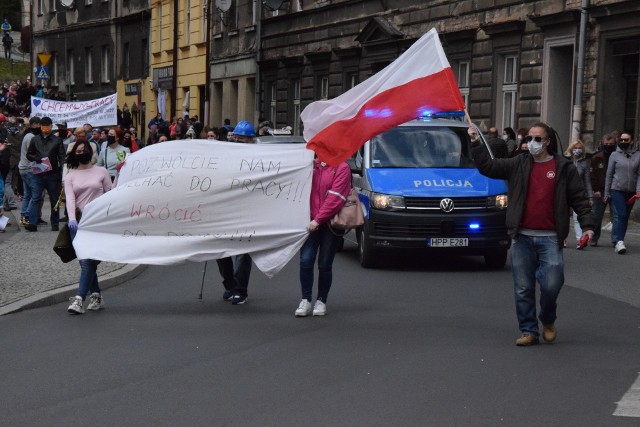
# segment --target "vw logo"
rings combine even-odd
[[[448,198],[445,198],[440,201],[440,209],[445,212],[448,213],[454,210],[454,203],[452,199]]]

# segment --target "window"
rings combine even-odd
[[[502,128],[509,127],[515,127],[515,119],[517,96],[517,56],[508,55],[503,57],[503,68],[502,73],[503,75],[501,93],[502,91]]]
[[[275,82],[271,82],[270,84],[269,82],[270,88],[270,107],[269,120],[273,123],[274,127],[276,126],[277,100],[277,91],[276,84]]]
[[[92,5],[93,1],[94,0],[85,0],[85,5]]]
[[[467,109],[469,106],[470,78],[470,61],[459,61],[456,68],[457,72],[457,83],[460,90],[462,96],[464,100],[465,106]]]
[[[101,82],[106,83],[110,81],[109,79],[110,75],[109,71],[110,65],[110,50],[109,46],[105,45],[102,46],[101,67]]]
[[[186,0],[185,9],[185,38],[184,38],[186,46],[190,45],[190,14],[191,4],[190,0]]]
[[[163,10],[162,3],[159,3],[158,8],[158,26],[157,30],[158,38],[158,51],[162,51],[162,37],[163,33],[162,32],[162,23],[163,25],[162,18]]]
[[[201,34],[202,34],[201,38],[201,42],[206,42],[207,32],[207,2],[203,2],[203,7],[201,21]]]
[[[354,87],[359,84],[359,77],[357,72],[352,72],[347,74],[347,79],[345,91],[350,89]]]
[[[256,21],[257,13],[257,0],[253,0],[252,3],[252,17],[251,21],[254,26],[257,24],[257,19]]]
[[[292,0],[291,3],[292,12],[298,12],[303,10],[303,0]]]
[[[93,83],[92,74],[92,48],[86,48],[85,51],[85,84],[91,84]]]
[[[145,77],[149,75],[149,46],[148,39],[142,39],[141,43],[142,61],[142,77]]]
[[[324,100],[328,99],[329,95],[329,78],[325,76],[319,78],[319,88],[320,92],[319,94],[319,98]]]
[[[50,76],[50,79],[52,86],[57,86],[59,85],[58,80],[58,56],[57,52],[51,52],[51,57],[49,62],[50,64],[50,68],[49,72]]]
[[[44,9],[44,0],[38,0],[38,4],[37,2],[38,8],[38,14],[40,17],[43,13]]]
[[[130,77],[130,46],[128,42],[123,44],[123,78],[127,81]]]
[[[68,82],[68,84],[72,86],[75,85],[74,59],[74,57],[73,50],[67,50],[66,61],[66,68],[67,74],[66,78]]]
[[[56,11],[56,0],[49,0],[49,12],[51,13],[55,13]]]
[[[301,83],[299,78],[293,81],[293,134],[294,135],[300,135],[301,127],[301,119],[300,121],[301,107],[300,103],[301,95]]]

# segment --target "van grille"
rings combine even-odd
[[[404,224],[380,222],[374,222],[374,234],[378,237],[407,238],[447,237],[468,237],[477,236],[506,235],[507,229],[505,225],[482,225],[480,229],[471,233],[466,224],[450,224],[447,220],[441,224]],[[453,228],[453,233],[449,232]]]
[[[440,201],[447,197],[404,197],[406,209],[429,209],[440,210]],[[472,209],[487,209],[487,197],[467,197],[465,198],[451,198],[454,203],[454,211],[457,209],[463,209],[467,210]]]

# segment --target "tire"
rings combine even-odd
[[[494,252],[484,255],[485,263],[488,268],[493,269],[503,269],[506,263],[508,250],[498,250]]]
[[[368,235],[368,228],[366,224],[357,229],[358,250],[359,254],[359,259],[360,263],[363,268],[375,268],[377,265],[377,257],[374,250],[371,246],[370,238],[369,240]]]

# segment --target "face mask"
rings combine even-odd
[[[90,162],[91,160],[92,155],[89,153],[83,153],[81,154],[77,154],[76,157],[77,158],[79,163],[82,164],[86,164]]]
[[[630,143],[619,143],[618,145],[623,151],[628,149],[630,145]]]
[[[609,154],[613,153],[614,152],[616,148],[615,145],[609,144],[605,145],[603,145],[602,149],[604,153]]]
[[[518,135],[517,138],[518,142],[522,141],[523,140],[523,136],[522,135]]]
[[[509,136],[507,134],[503,134],[502,138],[503,138],[504,141],[508,141],[509,140]]]
[[[581,149],[573,149],[572,152],[574,157],[581,157],[583,154],[583,150]]]
[[[43,125],[40,128],[41,132],[46,135],[50,134],[51,132],[52,127],[51,126]]]
[[[540,142],[532,141],[528,143],[528,148],[530,153],[535,156],[536,155],[540,155],[544,150],[544,146],[543,142]]]
[[[30,128],[30,132],[35,135],[39,135],[41,133],[41,129],[39,127],[37,128]]]
[[[116,143],[116,137],[112,135],[107,135],[107,139],[108,145],[111,145]]]

